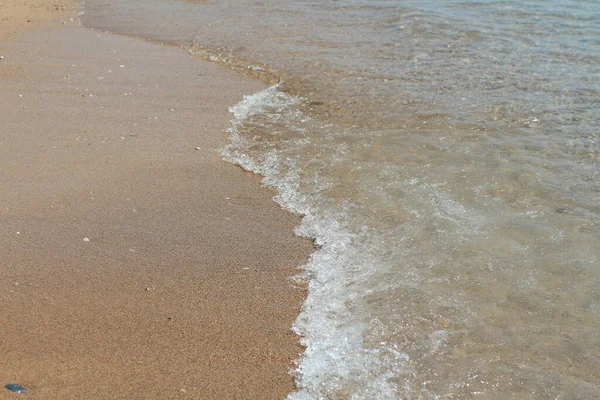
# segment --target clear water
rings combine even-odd
[[[302,1],[292,0],[180,2],[173,0],[88,0],[83,24],[182,45],[213,60],[273,82],[282,81],[232,107],[231,143],[223,152],[224,158],[265,176],[264,183],[277,188],[280,205],[305,216],[296,233],[315,238],[320,247],[304,268],[310,292],[294,328],[307,348],[298,365],[298,389],[289,399],[509,399],[600,399],[600,3],[593,1],[426,1],[372,0]]]

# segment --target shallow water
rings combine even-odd
[[[282,206],[306,216],[296,232],[314,238],[321,246],[305,267],[310,292],[295,326],[307,349],[299,363],[298,390],[291,399],[600,398],[600,4],[592,1],[456,1],[341,0],[329,2],[278,0],[197,3],[149,0],[88,1],[82,20],[87,25],[190,47],[191,51],[271,81],[284,81],[233,106],[232,144],[222,151],[224,158],[265,176],[265,183],[277,188]]]

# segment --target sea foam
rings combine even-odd
[[[275,188],[279,194],[274,198],[283,208],[303,216],[301,224],[296,228],[296,235],[313,238],[319,247],[302,268],[309,281],[308,295],[293,329],[299,335],[306,350],[299,361],[296,373],[298,390],[287,397],[291,400],[318,399],[344,392],[351,399],[397,399],[397,390],[391,380],[408,356],[391,348],[368,349],[363,346],[363,333],[369,324],[360,318],[365,316],[359,289],[366,278],[364,259],[358,252],[358,243],[365,240],[364,234],[353,230],[346,224],[348,204],[334,204],[322,194],[322,189],[327,187],[327,182],[321,182],[318,178],[305,176],[291,152],[278,148],[259,136],[250,133],[257,129],[275,135],[282,129],[295,130],[297,134],[287,145],[288,149],[311,145],[302,132],[311,128],[311,120],[299,110],[298,106],[304,101],[300,98],[284,93],[275,85],[245,98],[229,110],[234,116],[230,130],[230,143],[221,151],[224,159],[263,176],[263,184]]]

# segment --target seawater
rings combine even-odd
[[[289,399],[600,399],[600,3],[580,0],[514,1],[289,0],[180,2],[175,0],[87,0],[84,24],[189,47],[190,51],[274,83],[267,90],[249,95],[232,109],[231,143],[222,151],[223,158],[264,176],[264,183],[277,189],[277,201],[285,208],[304,216],[296,234],[313,238],[319,246],[298,278],[309,283],[308,297],[294,326],[306,348],[296,368],[298,389]]]

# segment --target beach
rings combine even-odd
[[[283,0],[115,0],[49,1],[7,0],[0,3],[0,246],[3,354],[1,398],[18,396],[2,388],[7,383],[23,384],[32,398],[251,398],[391,400],[402,399],[600,399],[600,196],[600,4],[570,0],[503,0],[488,2],[417,0],[338,0],[334,2]]]
[[[38,399],[201,399],[283,398],[294,389],[294,377],[289,372],[303,350],[291,328],[306,292],[289,282],[313,250],[313,242],[293,235],[300,218],[281,209],[272,199],[275,193],[262,187],[258,177],[219,159],[231,117],[227,109],[248,94],[264,89],[264,84],[192,57],[184,50],[83,28],[77,24],[76,5],[39,1],[30,2],[10,1],[0,7],[0,124],[0,198],[2,227],[0,237],[1,353],[0,384],[17,383],[27,388],[27,397]],[[0,398],[13,398],[17,395],[1,388]]]

